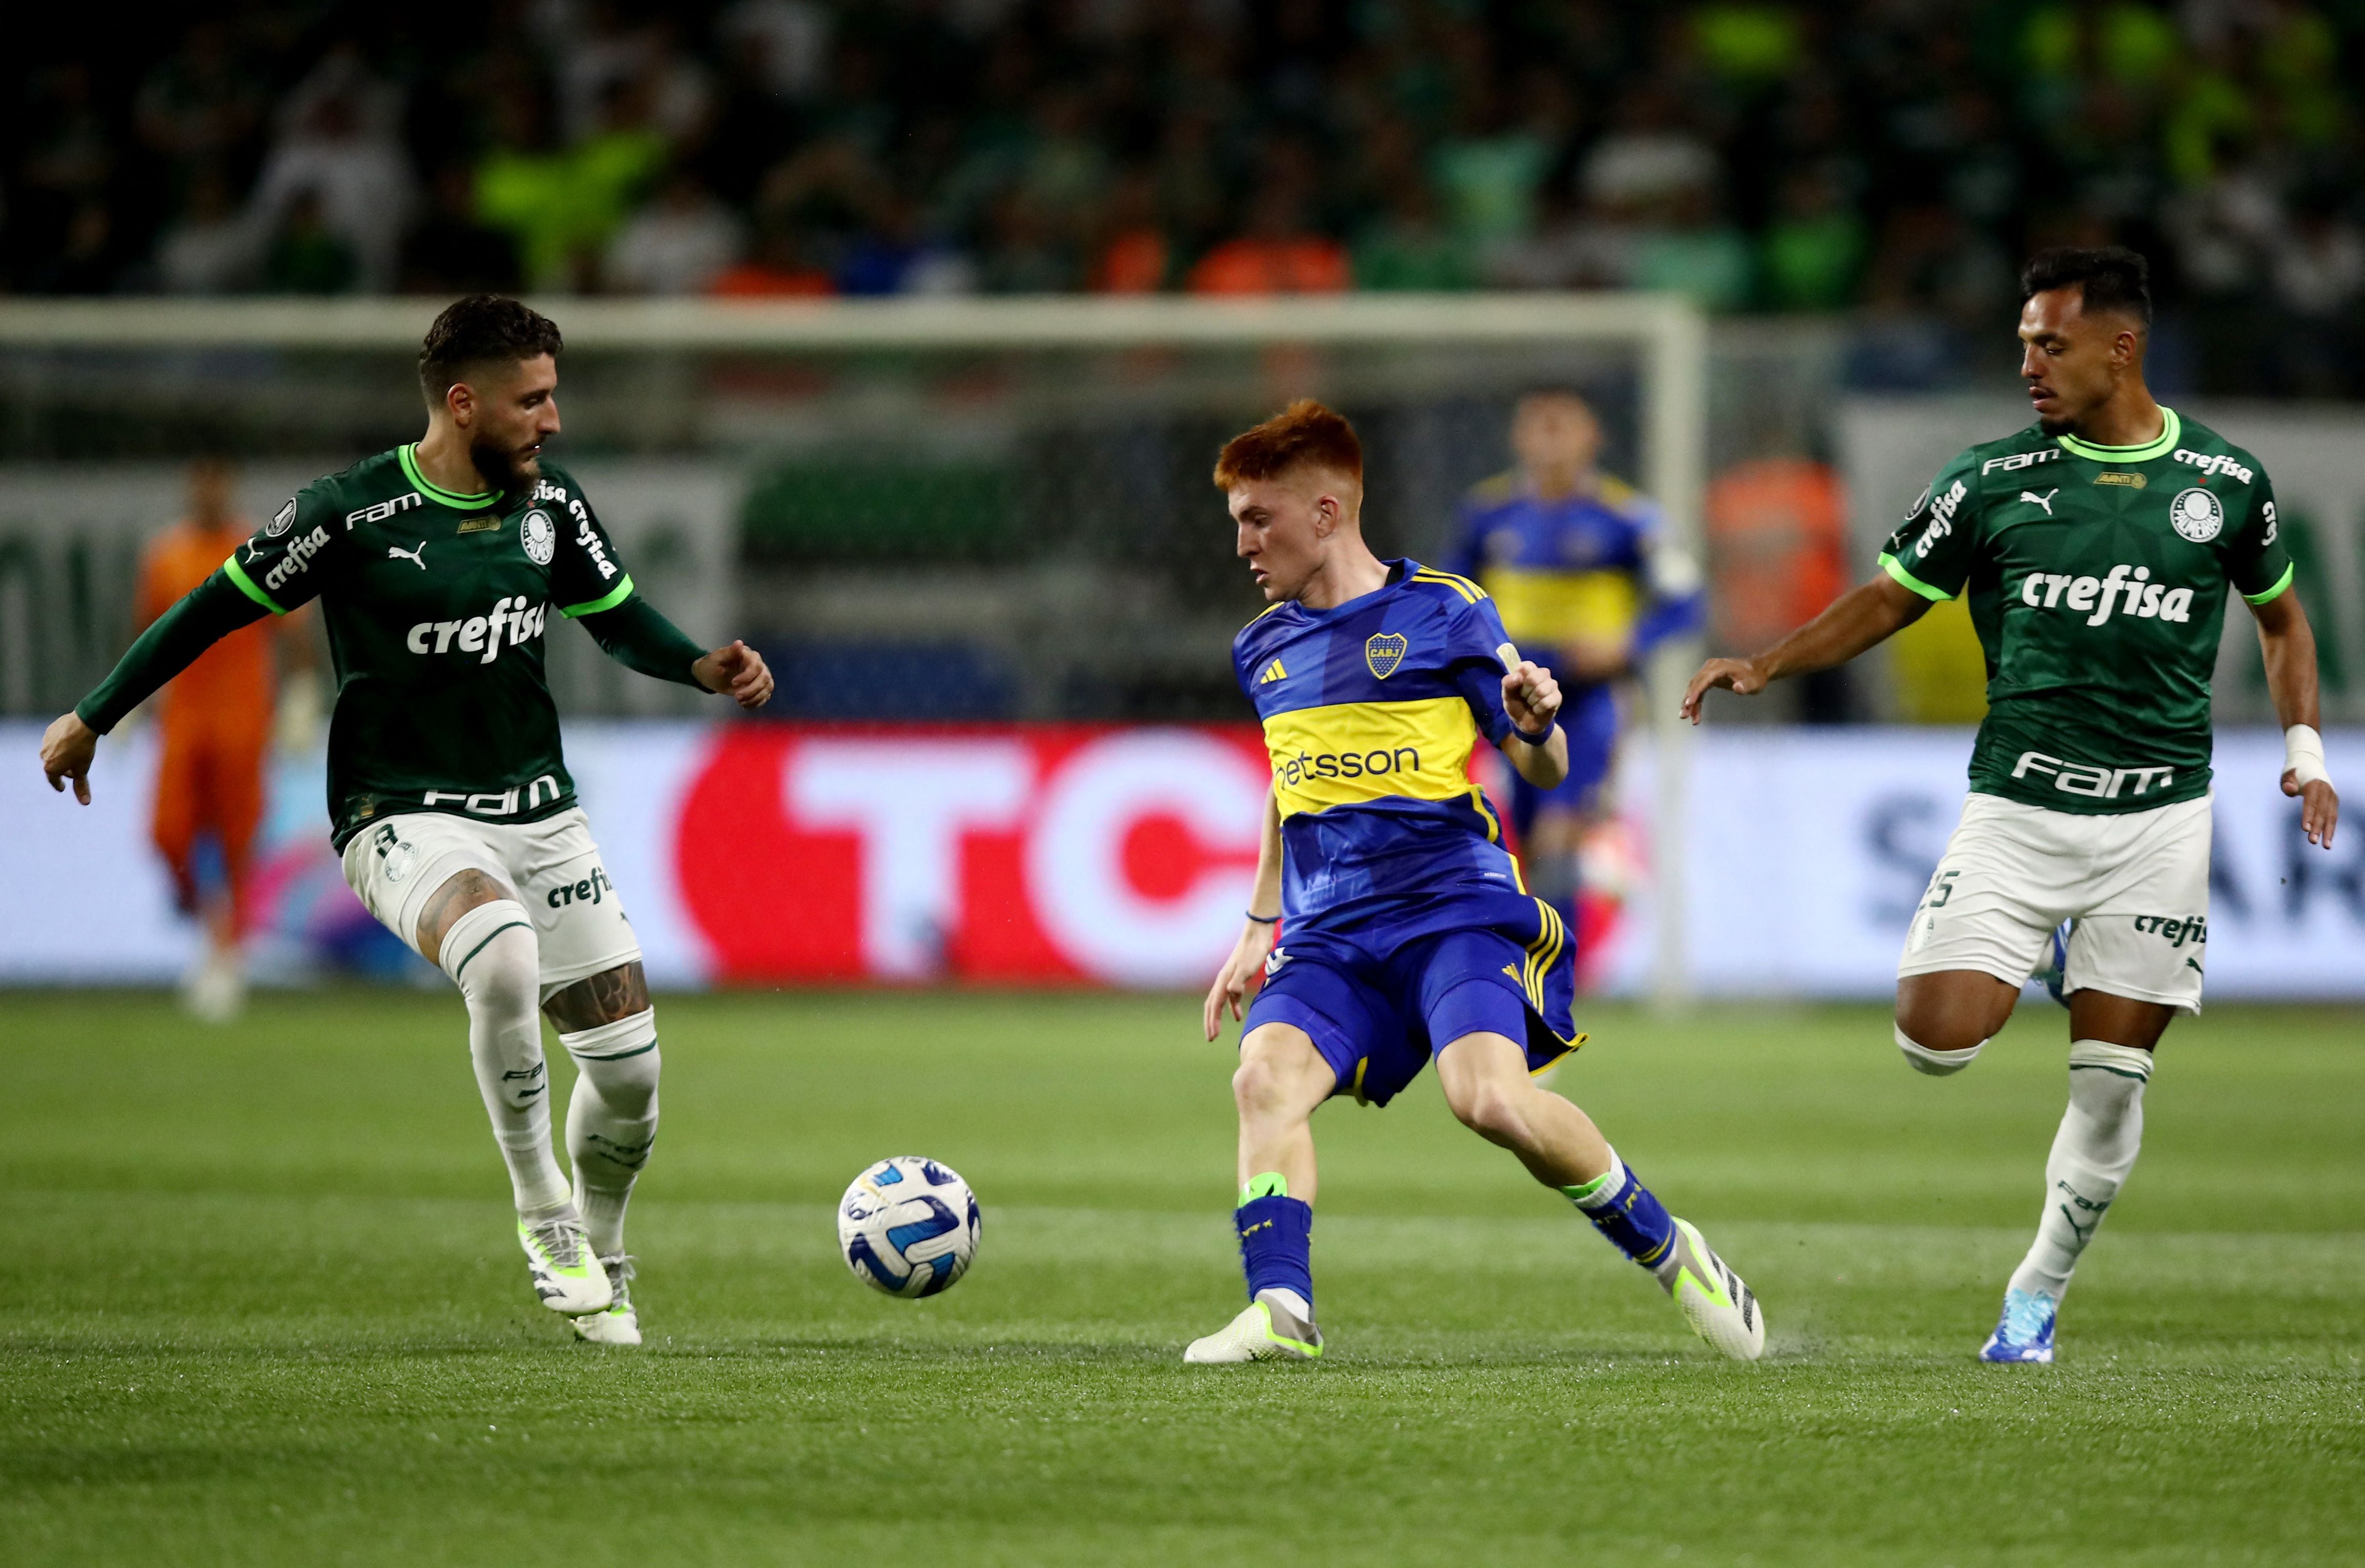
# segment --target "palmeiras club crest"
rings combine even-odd
[[[2223,508],[2217,497],[2208,490],[2196,487],[2180,491],[2171,502],[2170,520],[2176,532],[2186,540],[2197,543],[2204,543],[2215,538],[2221,531],[2224,520]]]
[[[521,521],[520,536],[523,552],[537,566],[549,566],[555,553],[556,530],[551,515],[538,508],[526,512]]]
[[[1407,651],[1408,640],[1403,633],[1384,633],[1368,637],[1366,644],[1366,662],[1376,678],[1384,680],[1398,667]]]

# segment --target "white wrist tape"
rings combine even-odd
[[[2316,780],[2329,781],[2322,739],[2315,728],[2303,724],[2295,724],[2285,729],[2286,753],[2286,768],[2294,775],[2295,783],[2301,787]]]

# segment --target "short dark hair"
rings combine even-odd
[[[422,390],[431,409],[442,405],[450,387],[465,379],[469,369],[498,362],[511,363],[562,352],[563,339],[556,324],[517,300],[488,293],[465,297],[446,308],[428,329],[417,364]]]
[[[2133,315],[2147,328],[2153,319],[2148,263],[2141,253],[2120,246],[2092,248],[2066,246],[2048,249],[2031,258],[2021,274],[2020,286],[2022,304],[2037,293],[2076,286],[2081,288],[2081,304],[2086,312],[2116,311]]]

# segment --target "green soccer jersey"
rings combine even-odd
[[[2166,409],[2161,436],[2138,447],[2106,447],[2031,428],[2006,439],[1970,448],[1946,465],[1886,543],[1879,564],[1900,584],[1934,601],[1964,595],[1987,662],[1989,712],[1978,732],[1969,768],[1973,790],[2049,809],[2091,814],[2142,811],[2202,796],[2211,778],[2210,686],[2230,586],[2255,605],[2288,589],[2293,568],[2279,532],[2272,487],[2256,457]]]
[[[223,573],[245,595],[275,614],[319,599],[338,682],[329,745],[329,805],[338,849],[376,817],[431,810],[504,823],[539,821],[575,803],[545,672],[544,637],[552,607],[567,618],[615,610],[633,597],[633,582],[575,480],[545,460],[540,481],[519,492],[453,493],[427,481],[406,445],[308,485],[224,565]]]

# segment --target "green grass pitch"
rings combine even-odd
[[[1904,1069],[1878,1009],[1710,1009],[1678,1022],[1591,1007],[1594,1043],[1558,1078],[1677,1212],[1698,1220],[1763,1295],[1772,1331],[1764,1364],[1714,1361],[1655,1287],[1500,1154],[1453,1126],[1428,1079],[1384,1113],[1335,1103],[1317,1118],[1325,1171],[1314,1259],[1331,1356],[1317,1367],[1183,1368],[1180,1347],[1236,1310],[1227,1047],[1198,1042],[1193,1000],[1015,995],[738,995],[663,1000],[665,1132],[633,1215],[647,1349],[580,1347],[531,1298],[451,996],[339,992],[265,998],[234,1028],[194,1026],[153,995],[0,995],[0,1556],[11,1564],[930,1562],[1061,1563],[2289,1563],[2365,1561],[2365,1067],[2357,1013],[2220,1008],[2172,1030],[2149,1096],[2145,1159],[2078,1281],[2054,1369],[1981,1368],[1971,1361],[2034,1219],[2042,1161],[2064,1097],[2065,1015],[2034,1003],[1970,1072],[1940,1082]],[[830,1206],[862,1164],[901,1151],[943,1158],[973,1181],[988,1214],[979,1264],[947,1297],[905,1304],[864,1290],[835,1258]]]

